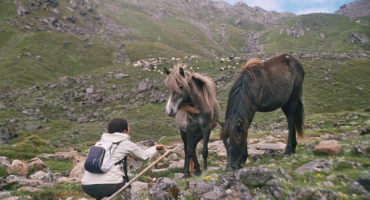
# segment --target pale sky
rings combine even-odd
[[[333,13],[340,8],[344,4],[353,2],[356,0],[221,0],[228,3],[234,6],[238,2],[243,2],[252,7],[257,6],[262,8],[265,10],[270,11],[285,12],[289,12],[293,13],[297,15],[312,13]]]

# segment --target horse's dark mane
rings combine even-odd
[[[230,91],[227,106],[225,117],[226,121],[224,126],[221,131],[221,139],[227,138],[231,138],[236,144],[242,142],[242,135],[237,135],[238,131],[235,130],[238,128],[242,129],[242,133],[243,132],[247,131],[247,127],[246,120],[251,118],[250,114],[253,114],[252,109],[253,109],[252,104],[255,98],[256,82],[256,75],[262,70],[258,66],[262,64],[262,60],[253,59],[248,62],[240,71],[237,75],[234,83]]]

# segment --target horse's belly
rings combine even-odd
[[[257,111],[262,112],[270,112],[280,108],[288,101],[289,97],[290,96],[285,97],[283,96],[280,98],[271,98],[262,100],[258,106]]]

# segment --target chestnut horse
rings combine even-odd
[[[227,154],[227,164],[226,169],[228,171],[241,168],[241,164],[245,163],[248,157],[247,140],[248,130],[256,112],[269,112],[281,108],[287,118],[289,133],[285,154],[294,153],[297,145],[296,134],[303,135],[304,121],[304,110],[302,100],[302,87],[304,76],[304,70],[301,64],[293,55],[287,54],[283,54],[274,57],[266,61],[262,61],[258,59],[249,60],[240,70],[230,91],[227,106],[225,117],[225,122],[220,124],[222,127],[220,135],[226,148]]]
[[[203,158],[204,170],[207,170],[208,144],[210,133],[215,127],[219,118],[220,110],[218,102],[216,99],[214,84],[209,77],[183,70],[187,66],[183,64],[177,64],[172,71],[168,71],[165,67],[164,70],[167,76],[165,83],[168,89],[169,96],[165,110],[167,115],[172,117],[176,117],[176,121],[181,133],[181,137],[184,144],[185,157],[184,170],[185,178],[190,175],[189,171],[190,159],[194,161],[195,174],[198,175],[201,173],[200,167],[196,153],[196,147],[198,142],[203,139],[203,147],[202,154]]]

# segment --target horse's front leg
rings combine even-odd
[[[193,147],[193,153],[192,158],[194,162],[195,174],[196,175],[200,175],[201,173],[200,166],[197,156],[196,150],[197,144],[198,144],[201,139],[202,141],[203,136],[201,135],[196,135],[198,136],[194,136]]]
[[[182,170],[185,175],[186,172],[186,168],[185,164],[187,159],[186,155],[188,143],[187,145],[187,139],[186,132],[180,129],[181,137],[182,140],[184,145],[184,149],[185,159],[184,163],[183,170]]]
[[[238,152],[238,154],[235,165],[235,169],[240,169],[242,164],[246,164],[245,163],[248,157],[248,152],[247,143],[242,143],[240,148],[240,152]]]
[[[226,169],[224,170],[228,171],[232,171],[233,170],[232,166],[232,162],[231,149],[230,149],[231,147],[229,141],[229,139],[224,139],[223,141],[225,146],[227,157],[227,162]]]
[[[184,171],[185,178],[189,177],[190,175],[189,166],[190,164],[190,160],[193,155],[194,151],[193,150],[193,138],[192,131],[189,127],[186,132],[186,138],[187,144],[185,152],[185,156]]]

